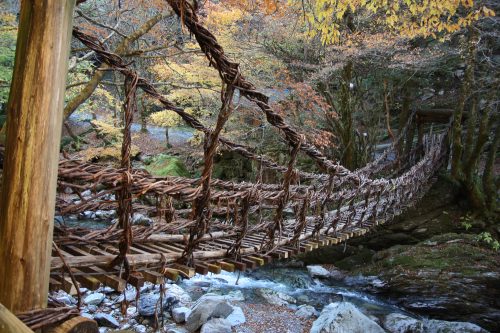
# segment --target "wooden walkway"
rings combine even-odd
[[[426,138],[423,157],[414,165],[393,179],[366,179],[358,187],[346,184],[327,195],[323,186],[315,184],[294,187],[287,209],[294,212],[295,218],[283,219],[281,231],[276,233],[269,247],[269,228],[274,222],[260,223],[247,219],[245,226],[246,232],[242,229],[242,206],[236,207],[230,211],[214,207],[214,215],[226,217],[223,221],[213,217],[211,227],[200,239],[192,255],[193,261],[188,265],[178,263],[183,258],[188,243],[190,222],[188,209],[174,211],[174,222],[167,223],[160,219],[154,227],[133,227],[134,239],[126,257],[132,270],[127,282],[139,288],[145,280],[159,285],[167,279],[176,280],[180,277],[189,278],[196,274],[219,273],[223,270],[231,272],[239,270],[254,269],[275,259],[290,258],[301,252],[311,251],[320,247],[341,243],[353,237],[360,236],[400,214],[408,207],[414,205],[432,184],[435,172],[440,168],[444,159],[445,151],[443,143],[444,135],[434,135]],[[84,239],[72,228],[56,231],[55,238],[60,252],[53,251],[50,289],[72,292],[75,288],[65,266],[69,267],[80,286],[96,290],[102,283],[121,292],[127,283],[123,277],[123,266],[108,266],[120,253],[116,239],[107,241],[104,236],[114,232],[103,230],[93,239]],[[253,201],[248,210],[257,214],[259,210],[276,211],[276,199],[269,199],[269,193],[276,196],[275,189],[270,183],[266,192],[263,186],[252,192],[257,199],[268,198],[261,202]],[[171,181],[177,189],[179,200],[190,193],[189,189],[196,188],[192,180],[149,178],[146,183],[164,182],[157,187],[165,190],[165,182]],[[212,192],[218,201],[235,196],[241,200],[240,191],[249,184],[231,184],[239,190],[229,191],[227,183],[214,182]],[[88,208],[91,203],[96,209],[104,205],[107,209],[117,204],[106,200],[98,202],[105,190],[96,194],[96,200],[63,207],[65,211],[74,213]],[[340,207],[324,212],[318,211],[318,202],[329,201],[324,207]],[[181,226],[177,232],[161,232],[163,226],[167,231],[169,226]],[[381,158],[377,164],[383,164],[385,172],[395,165],[386,164]],[[81,182],[88,181],[86,173],[80,172]],[[60,176],[61,183],[68,186],[68,179]],[[141,236],[141,232],[150,229],[154,231]],[[96,175],[106,183],[103,173]],[[305,199],[308,203],[306,208],[300,205]],[[225,187],[224,196],[220,194],[220,187]],[[78,178],[72,177],[73,183],[78,183]],[[306,217],[305,212],[317,214]],[[145,181],[137,177],[138,184]],[[147,208],[139,205],[139,210]],[[140,190],[140,186],[131,192]],[[62,169],[60,175],[66,174]]]

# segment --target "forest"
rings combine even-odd
[[[200,333],[469,332],[500,332],[500,112],[500,1],[492,0],[2,0],[0,8],[0,333],[48,332],[57,333],[137,332]]]

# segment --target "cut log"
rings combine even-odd
[[[99,331],[97,323],[95,321],[85,317],[78,316],[66,321],[59,325],[51,328],[45,329],[43,333],[98,333]]]

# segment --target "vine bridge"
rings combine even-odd
[[[71,291],[78,284],[94,289],[102,283],[122,292],[128,283],[138,287],[145,281],[162,284],[165,278],[176,280],[179,276],[190,277],[197,273],[243,270],[268,263],[274,258],[285,258],[326,245],[337,244],[353,237],[362,235],[398,215],[418,201],[431,186],[436,172],[447,160],[447,133],[424,133],[423,127],[415,125],[415,114],[411,115],[407,124],[386,152],[365,167],[352,171],[327,158],[296,129],[288,124],[269,104],[268,97],[258,91],[240,72],[239,65],[228,58],[214,36],[201,25],[193,8],[186,1],[168,0],[171,6],[197,41],[212,67],[219,72],[223,87],[221,94],[222,104],[215,127],[207,128],[197,119],[163,97],[150,82],[140,76],[119,56],[108,51],[93,37],[75,28],[72,35],[98,55],[101,61],[125,77],[125,122],[121,167],[116,168],[67,159],[60,161],[58,186],[61,190],[69,187],[83,199],[77,203],[65,201],[64,194],[57,198],[57,212],[62,216],[97,210],[117,210],[119,222],[107,229],[90,230],[62,225],[55,226],[53,255],[51,263],[51,288]],[[167,109],[180,115],[187,124],[204,134],[204,168],[200,178],[154,177],[142,170],[133,169],[130,162],[131,126],[136,109],[135,98],[138,89],[156,99]],[[271,125],[277,128],[289,147],[289,162],[283,166],[243,145],[232,142],[220,135],[233,110],[233,95],[236,90],[259,108]],[[262,168],[273,169],[284,176],[279,184],[222,181],[211,177],[215,156],[218,150],[232,151],[254,161]],[[298,170],[295,165],[298,154],[304,154],[314,161],[323,173],[309,173]],[[130,225],[134,211],[156,218],[152,226]],[[90,199],[83,198],[80,194],[88,189],[93,193]]]

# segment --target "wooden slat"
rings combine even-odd
[[[144,277],[144,279],[154,284],[159,284],[164,283],[164,275],[158,272],[149,270],[147,270],[141,272]]]
[[[207,263],[208,269],[208,271],[215,274],[220,274],[221,272],[221,267],[213,263],[209,263],[208,265]]]
[[[235,266],[234,264],[223,261],[219,262],[220,265],[222,270],[230,272],[234,272],[235,270]]]
[[[183,272],[186,277],[189,278],[193,277],[195,274],[196,273],[194,268],[179,264],[173,264],[171,267],[180,271]]]
[[[207,275],[209,271],[208,268],[208,266],[204,264],[199,263],[195,265],[195,272],[202,275]]]

